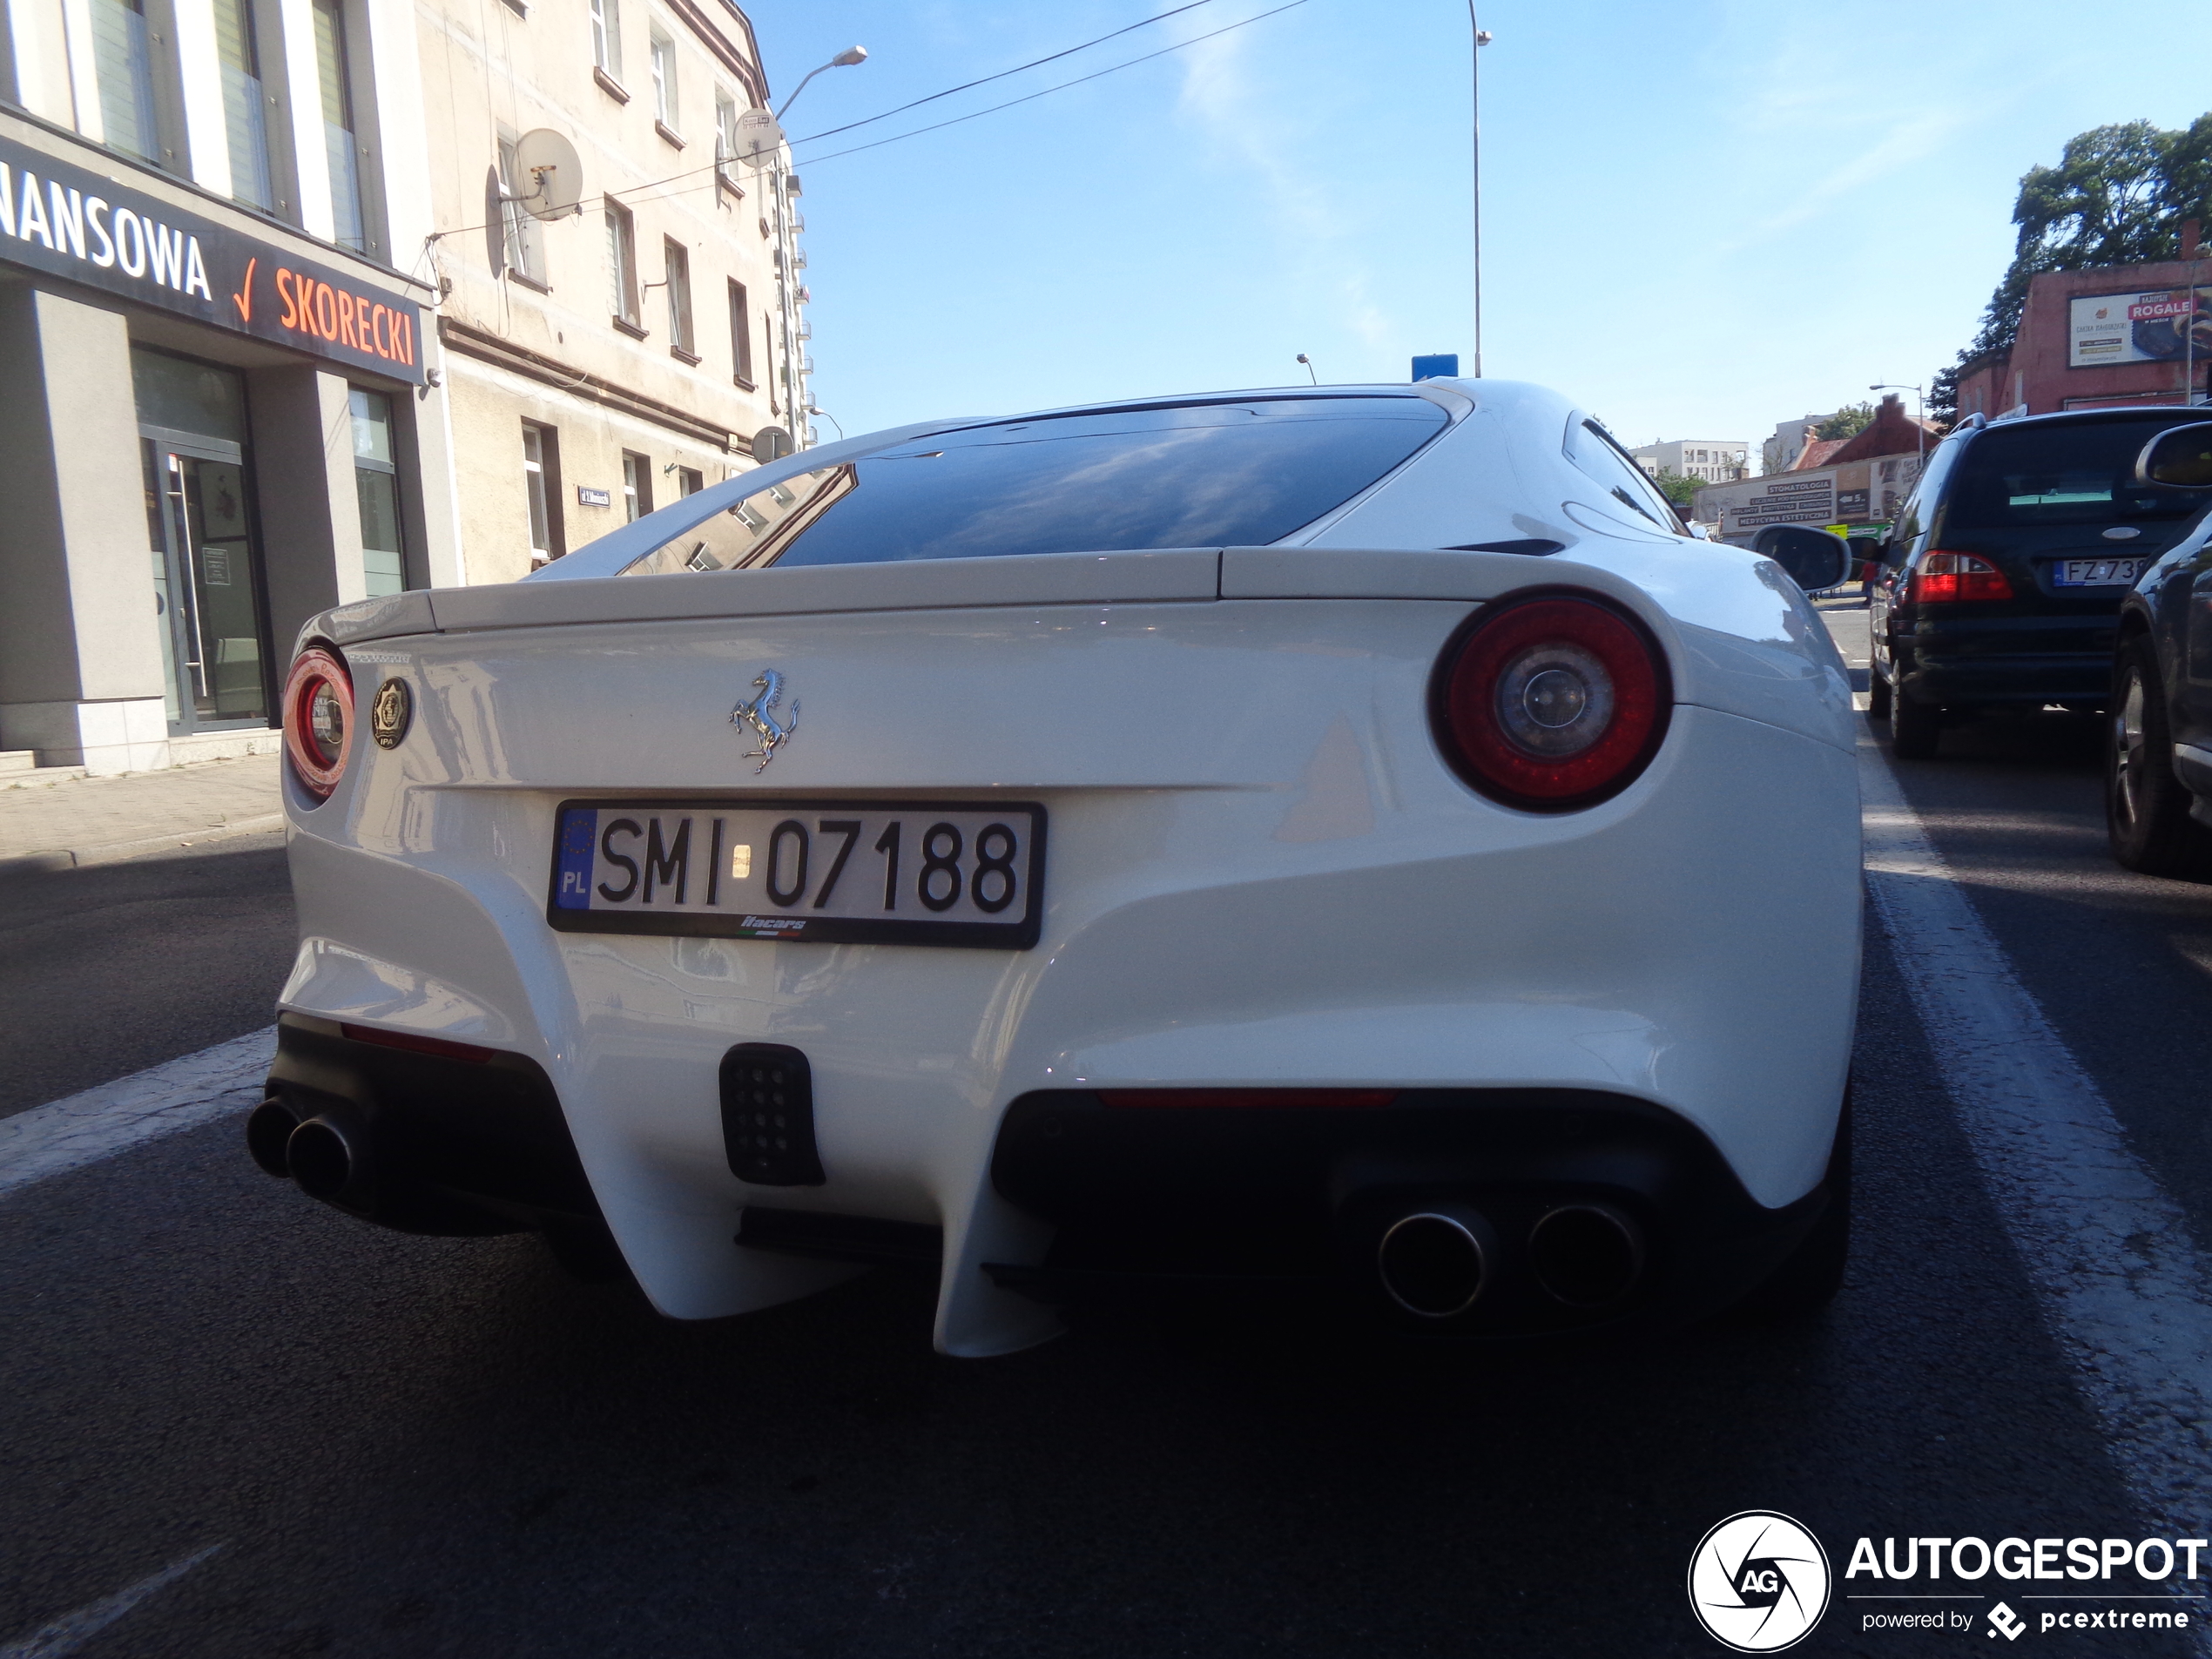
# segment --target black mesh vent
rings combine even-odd
[[[822,1185],[826,1180],[814,1139],[810,1067],[804,1052],[786,1045],[747,1042],[729,1049],[719,1065],[720,1103],[728,1163],[734,1175],[752,1185]]]

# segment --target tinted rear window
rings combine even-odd
[[[2144,445],[2157,434],[2188,419],[2180,416],[1989,429],[1972,441],[1963,455],[1943,510],[1946,530],[1973,530],[2170,519],[2195,513],[2205,506],[2207,493],[2140,486],[2134,482],[2134,462]]]
[[[1269,544],[1336,508],[1406,459],[1447,425],[1445,410],[1420,397],[1382,396],[1247,401],[1102,412],[999,423],[939,434],[771,486],[685,529],[625,569],[624,574],[1168,548]]]

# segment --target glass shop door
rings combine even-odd
[[[165,434],[141,437],[157,604],[161,611],[169,720],[172,734],[269,725],[269,705],[259,550],[253,533],[242,450],[238,444]]]

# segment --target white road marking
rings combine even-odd
[[[220,1541],[180,1559],[127,1588],[62,1616],[37,1631],[0,1648],[0,1659],[62,1659],[98,1632],[118,1620],[145,1599],[187,1573],[226,1546]]]
[[[274,1025],[0,1121],[0,1195],[114,1155],[142,1142],[181,1130],[259,1102],[262,1081],[274,1054]]]
[[[2136,1154],[2109,1105],[2024,986],[1910,806],[1880,748],[1861,742],[1868,888],[1985,1180],[2043,1305],[2047,1324],[2078,1369],[2080,1390],[2101,1422],[2114,1458],[2144,1519],[2168,1536],[2205,1536],[2212,1512],[2212,1264],[2191,1237],[2184,1214]]]

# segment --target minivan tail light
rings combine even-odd
[[[1673,698],[1664,654],[1643,624],[1608,601],[1591,595],[1552,590],[1494,603],[1480,610],[1441,655],[1431,687],[1431,724],[1444,757],[1464,782],[1495,800],[1527,810],[1554,812],[1583,808],[1616,794],[1642,773],[1665,735]]]
[[[329,797],[343,772],[350,752],[355,722],[350,674],[334,651],[318,645],[302,651],[292,666],[286,685],[282,706],[286,751],[296,779],[317,804]]]
[[[2006,576],[1988,562],[1971,554],[1939,550],[1927,553],[1912,577],[1911,600],[1925,604],[1970,601],[2005,601],[2015,597]]]

